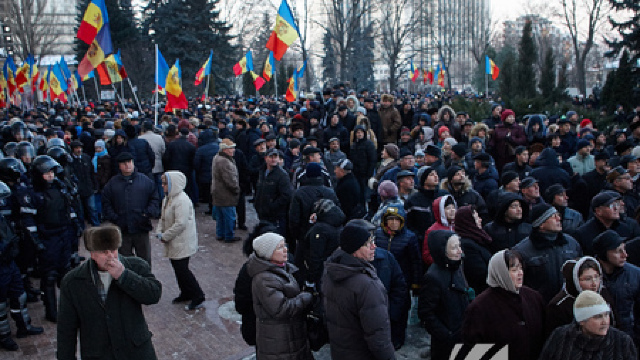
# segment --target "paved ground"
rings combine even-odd
[[[191,259],[191,267],[206,294],[205,308],[190,312],[184,311],[184,305],[172,305],[171,300],[178,295],[178,289],[169,260],[162,257],[164,247],[159,243],[152,242],[152,252],[153,272],[163,285],[162,297],[159,303],[144,309],[150,329],[154,335],[153,340],[159,360],[206,359],[253,359],[253,348],[246,345],[240,335],[239,326],[240,317],[233,308],[233,288],[236,275],[245,260],[241,250],[241,243],[227,244],[219,242],[215,239],[215,223],[210,217],[203,214],[206,206],[200,206],[197,212],[200,251]],[[44,326],[45,334],[16,340],[20,347],[20,351],[14,352],[0,351],[0,359],[5,360],[15,359],[28,360],[55,359],[56,337],[55,325],[44,319],[44,310],[42,302],[29,304],[29,309],[35,325]],[[398,359],[420,359],[420,352],[428,346],[427,333],[422,329],[411,325],[409,329],[407,344],[398,353]],[[250,229],[257,221],[252,205],[247,205],[248,221],[247,225]],[[330,359],[328,345],[315,355],[317,359]],[[238,236],[245,237],[246,231],[237,231]],[[14,324],[10,321],[14,331]]]

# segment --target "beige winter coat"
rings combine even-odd
[[[162,241],[165,247],[165,252],[164,256],[173,259],[181,259],[192,256],[197,252],[198,246],[198,242],[194,208],[190,199],[184,191],[187,181],[185,175],[179,171],[166,171],[165,175],[168,181],[168,195],[163,198],[161,217],[158,223],[157,232],[162,234]]]
[[[222,207],[236,206],[239,200],[240,188],[237,168],[234,159],[220,151],[212,160],[212,179],[211,188],[212,202],[213,206],[224,206]]]

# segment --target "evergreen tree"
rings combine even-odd
[[[555,57],[553,51],[553,47],[549,46],[546,52],[540,78],[539,87],[541,91],[544,98],[550,100],[553,96],[556,85],[555,66]]]
[[[353,50],[349,55],[350,59],[348,63],[350,68],[348,73],[352,75],[350,80],[352,88],[358,90],[366,89],[371,90],[374,88],[373,69],[374,56],[373,52],[374,46],[373,32],[372,25],[370,25],[365,28],[358,31],[354,39],[354,46]]]
[[[505,46],[501,52],[502,64],[500,68],[500,74],[498,79],[499,83],[499,92],[501,97],[506,100],[511,100],[516,96],[518,89],[517,78],[516,80],[517,72],[517,65],[515,53],[512,48]]]
[[[532,98],[536,96],[536,76],[534,66],[535,59],[537,59],[537,51],[532,34],[532,25],[530,20],[527,20],[525,24],[519,46],[517,72],[517,80],[518,84],[517,89],[517,94],[524,98]]]
[[[220,0],[173,0],[166,2],[160,2],[153,13],[149,10],[149,16],[145,24],[148,28],[168,64],[171,66],[176,59],[180,59],[180,63],[182,70],[183,88],[187,94],[194,93],[195,88],[194,81],[195,75],[207,58],[212,48],[214,52],[211,67],[212,76],[215,80],[218,93],[232,93],[232,67],[239,60],[240,56],[236,47],[230,44],[232,37],[229,33],[231,27],[219,19],[219,12],[216,8]]]
[[[282,60],[278,66],[278,70],[276,74],[278,85],[277,84],[278,95],[281,96],[285,94],[288,86],[288,82],[292,72],[292,67],[287,68]]]
[[[557,85],[554,91],[554,101],[559,101],[567,99],[568,75],[568,64],[566,60],[562,59],[560,66],[560,72],[559,70]]]
[[[634,67],[629,52],[624,50],[620,59],[618,68],[609,74],[602,92],[603,101],[609,110],[613,111],[618,104],[622,105],[627,109],[635,106],[633,94],[634,83],[628,80],[633,76],[633,69]]]
[[[610,17],[610,22],[614,29],[618,30],[621,38],[613,40],[606,41],[612,48],[612,52],[608,55],[618,55],[623,48],[630,52],[629,56],[631,64],[637,64],[640,59],[640,3],[636,0],[609,0],[614,10],[623,12],[631,15],[623,21],[616,21],[616,18]],[[635,76],[640,75],[640,70],[637,66],[631,69]]]
[[[337,81],[337,64],[336,53],[331,37],[328,32],[325,32],[323,39],[323,46],[325,50],[325,54],[322,60],[323,70],[323,79],[326,83],[331,84],[335,84]]]

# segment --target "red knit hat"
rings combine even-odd
[[[589,125],[593,125],[592,121],[589,119],[586,118],[584,119],[580,122],[580,128],[584,128]]]
[[[442,137],[442,133],[446,131],[450,133],[450,129],[446,126],[441,126],[438,130],[438,135],[440,139]]]
[[[504,122],[506,118],[510,115],[516,116],[513,110],[509,109],[506,109],[502,111],[501,116],[501,121]]]

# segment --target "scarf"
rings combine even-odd
[[[491,236],[482,229],[478,227],[473,216],[473,211],[470,205],[462,206],[456,213],[454,224],[456,234],[463,238],[469,238],[482,245],[486,245],[492,242]]]
[[[501,288],[512,293],[518,294],[519,292],[516,288],[509,274],[509,268],[504,255],[505,250],[501,250],[492,256],[489,262],[488,269],[487,283],[490,287],[497,288]]]
[[[103,151],[94,154],[94,156],[92,160],[93,168],[94,168],[94,172],[97,173],[97,159],[108,154],[108,151],[105,149],[103,149]]]

